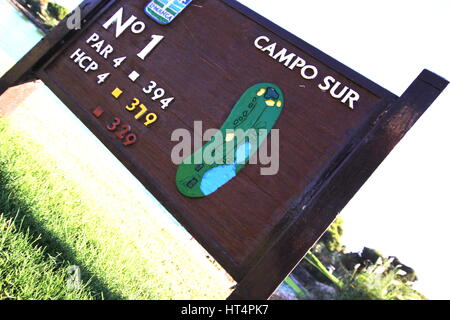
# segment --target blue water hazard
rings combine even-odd
[[[244,164],[249,157],[251,152],[251,145],[249,142],[245,142],[236,150],[235,157],[235,162],[232,164],[227,164],[218,166],[211,169],[206,172],[203,177],[201,183],[200,188],[204,195],[207,196],[213,193],[218,189],[236,176],[236,172],[238,164]]]

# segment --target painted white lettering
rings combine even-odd
[[[70,59],[77,63],[79,67],[85,71],[86,73],[90,71],[94,71],[98,69],[98,65],[91,57],[87,56],[85,52],[78,48],[70,57]]]
[[[76,63],[78,63],[83,56],[85,56],[86,53],[79,48],[69,57]]]
[[[100,53],[100,54],[103,58],[107,59],[109,54],[111,54],[114,50],[114,48],[110,45],[108,44]]]
[[[273,57],[275,53],[276,45],[278,44],[274,43],[262,49],[261,51],[264,52],[268,51],[269,52],[269,56]]]
[[[330,93],[332,97],[337,99],[341,99],[348,90],[349,88],[346,86],[343,87],[339,93],[338,92],[337,90],[341,87],[341,82],[337,81],[334,85],[330,91]]]
[[[96,42],[92,44],[91,43],[91,48],[95,49],[96,52],[105,59],[108,59],[109,55],[114,51],[114,48],[109,44],[105,44],[105,40],[100,40],[100,36],[99,35],[94,33],[86,42],[87,43]]]
[[[92,62],[92,58],[88,57],[90,56],[85,56],[80,59],[79,58],[78,64],[82,69],[86,69],[88,66],[89,65],[84,65],[84,63],[85,61],[90,62]]]
[[[265,47],[259,43],[261,42],[259,41],[263,40],[268,43],[269,43],[270,39],[267,37],[265,36],[261,36],[257,38],[254,43],[255,47],[261,50]]]
[[[297,56],[293,53],[286,55],[287,51],[288,50],[284,48],[281,50],[276,54],[272,57],[276,60],[278,60],[278,62],[283,63],[286,67],[290,67],[292,60]]]
[[[307,65],[301,69],[301,74],[304,79],[310,80],[315,79],[318,75],[318,70],[315,66],[309,65]]]
[[[301,68],[305,66],[306,65],[306,61],[300,57],[297,57],[295,61],[290,65],[292,66],[289,66],[289,69],[294,70],[294,68],[298,67]]]
[[[100,38],[100,37],[97,33],[93,33],[87,40],[86,43],[89,44],[91,42],[95,42],[99,40]]]
[[[358,100],[359,102],[360,95],[355,91],[351,89],[350,90],[347,94],[342,100],[343,103],[347,103],[351,109],[353,109],[355,108],[355,104]]]
[[[142,51],[137,54],[137,56],[143,60],[145,60],[145,59],[150,52],[155,49],[158,44],[164,39],[164,36],[156,35],[152,35],[152,41],[149,42],[145,48],[141,50]]]
[[[98,64],[94,61],[92,61],[85,69],[84,71],[87,73],[87,72],[92,71],[98,70]]]
[[[104,40],[102,40],[98,42],[92,45],[91,44],[91,48],[95,49],[97,53],[99,53],[104,43]]]
[[[325,82],[323,84],[319,84],[319,88],[324,91],[328,91],[331,87],[332,85],[336,80],[331,76],[326,76],[323,81]]]
[[[341,82],[336,80],[333,76],[326,76],[321,84],[318,85],[319,89],[323,90],[324,92],[328,92],[334,98],[340,100],[343,104],[347,104],[349,108],[354,109],[357,101],[359,100],[360,96],[357,92],[347,86],[343,86]]]
[[[146,27],[144,23],[140,21],[138,21],[131,26],[131,31],[136,34],[138,34],[144,31],[145,27]]]
[[[111,25],[115,23],[116,28],[115,29],[115,37],[117,38],[128,28],[136,21],[137,17],[133,15],[124,23],[123,22],[123,7],[121,7],[108,21],[103,24],[103,28],[107,30]]]

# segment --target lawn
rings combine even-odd
[[[227,297],[234,282],[228,276],[187,233],[174,222],[165,211],[79,121],[62,107],[47,89],[37,90],[9,119],[0,119],[0,266],[0,298],[31,299],[222,299]],[[74,281],[79,270],[81,282]]]
[[[17,221],[6,218],[0,214],[0,300],[7,299],[92,299],[90,292],[83,287],[80,282],[72,286],[68,285],[69,279],[65,270],[68,270],[70,266],[65,262],[58,262],[57,259],[47,255],[44,249],[37,243],[40,239],[31,237],[29,232],[20,228],[20,221],[17,227]]]

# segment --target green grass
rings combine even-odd
[[[0,215],[0,300],[7,299],[92,299],[90,292],[85,289],[81,283],[79,286],[68,286],[69,277],[67,271],[70,266],[66,263],[58,263],[57,257],[50,256],[45,253],[45,249],[39,246],[38,242],[38,238],[33,239],[29,232],[17,227],[15,221]]]
[[[349,277],[344,279],[345,285],[339,288],[337,299],[342,300],[427,300],[427,298],[419,292],[413,289],[412,284],[402,280],[401,275],[401,270],[397,268],[390,268],[391,260],[387,259],[380,259],[375,263],[364,267],[360,270],[356,271]]]
[[[320,272],[328,279],[338,288],[342,288],[344,286],[343,282],[336,277],[327,270],[326,268],[316,256],[315,256],[311,251],[306,254],[305,259],[305,260],[313,266]]]
[[[77,132],[55,135],[51,129],[43,130],[42,123],[25,107],[16,117],[7,121],[0,118],[0,212],[4,213],[2,224],[10,226],[4,238],[8,246],[1,254],[18,257],[22,247],[28,253],[23,256],[24,261],[13,265],[7,264],[0,265],[1,283],[0,297],[31,299],[88,299],[224,299],[230,292],[229,287],[233,284],[223,271],[211,263],[195,242],[182,239],[171,231],[171,226],[151,210],[147,199],[132,197],[136,190],[125,184],[117,188],[122,175],[101,162],[94,166],[95,152],[89,152],[89,148],[96,149],[84,140],[82,133]],[[79,292],[67,292],[67,269],[69,265],[79,266],[84,288]],[[75,149],[80,157],[73,159],[43,146],[47,145],[56,146],[60,144]],[[30,289],[33,283],[40,283],[34,291]],[[37,247],[35,254],[25,248]],[[41,129],[32,134],[34,125]],[[39,270],[45,271],[41,278]],[[15,291],[10,288],[22,288]]]
[[[291,289],[293,289],[299,299],[304,299],[309,298],[309,294],[300,288],[289,275],[284,281]]]

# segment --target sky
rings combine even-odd
[[[447,88],[377,170],[341,213],[344,220],[344,236],[342,240],[349,250],[357,251],[366,246],[380,250],[384,255],[395,255],[404,263],[412,266],[420,277],[416,287],[431,299],[450,299],[450,280],[443,275],[450,262],[448,233],[450,225],[450,168],[450,88]],[[400,96],[425,67],[449,80],[450,76],[450,50],[449,31],[450,0],[415,1],[411,0],[390,0],[366,1],[359,0],[317,1],[280,0],[276,2],[263,0],[240,0],[246,5],[331,56],[396,94]]]
[[[417,288],[431,299],[450,299],[450,280],[443,274],[450,263],[447,234],[450,227],[450,204],[448,200],[450,188],[450,143],[450,89],[447,88],[372,176],[341,213],[344,220],[344,234],[343,241],[349,250],[357,251],[366,246],[380,250],[384,255],[394,255],[415,269],[419,277]],[[400,96],[425,67],[450,80],[449,30],[450,0],[380,0],[376,1],[344,0],[299,1],[295,0],[240,0],[242,3],[358,72]],[[79,2],[75,0],[56,0],[70,9]]]

